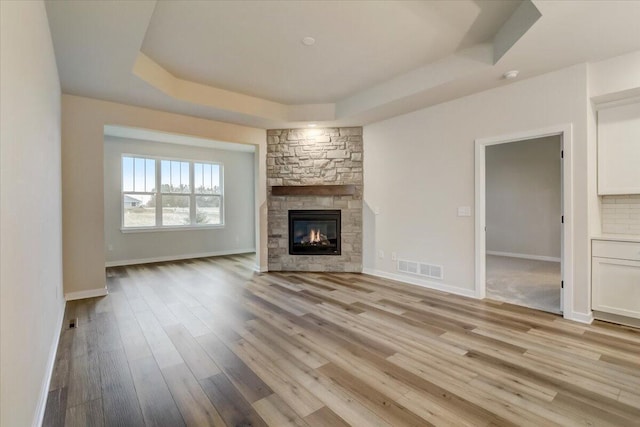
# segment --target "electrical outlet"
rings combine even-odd
[[[380,259],[384,259],[384,252],[383,250],[379,250],[378,252],[378,256]]]
[[[397,256],[396,252],[392,252],[391,255],[391,260],[393,261],[397,261]]]

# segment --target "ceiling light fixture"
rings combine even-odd
[[[512,71],[508,71],[503,74],[503,78],[507,80],[515,79],[518,76],[519,72],[518,70],[510,70]]]
[[[311,46],[311,45],[315,44],[316,40],[313,37],[307,36],[302,39],[302,43],[307,46]]]
[[[315,127],[318,125],[315,123],[311,123],[307,125],[310,127]]]

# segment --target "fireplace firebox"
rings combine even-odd
[[[341,210],[289,210],[289,255],[341,255]]]

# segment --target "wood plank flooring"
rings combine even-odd
[[[596,321],[593,325],[573,323],[558,316],[498,302],[473,300],[360,274],[300,273],[252,273],[253,256],[243,255],[107,269],[109,296],[67,303],[66,319],[79,318],[77,329],[63,329],[45,415],[45,426],[354,426],[422,426],[553,425],[640,426],[640,330]]]

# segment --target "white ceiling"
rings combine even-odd
[[[640,1],[533,1],[534,7],[529,2],[469,0],[449,1],[260,1],[80,1],[58,0],[46,3],[63,92],[263,128],[306,126],[311,120],[321,125],[361,125],[508,83],[499,77],[508,69],[519,69],[521,79],[582,62],[598,60],[640,49]],[[513,33],[503,56],[494,64],[495,41],[507,32]],[[305,36],[317,38],[314,46],[304,46],[300,40]],[[533,11],[542,15],[539,19],[522,19],[523,13]]]
[[[444,2],[428,1],[371,1],[272,1],[158,2],[142,45],[142,51],[176,77],[288,104],[301,104],[335,102],[371,86],[454,53],[461,48],[490,41],[520,2],[477,2],[468,0]],[[314,46],[304,46],[301,41],[306,35],[316,39]]]

